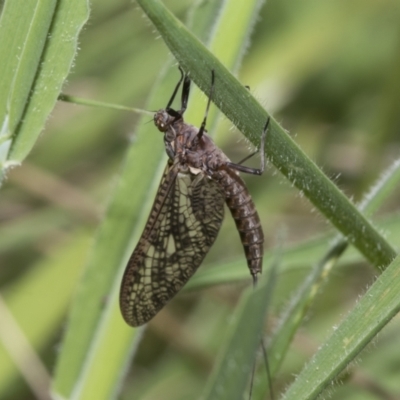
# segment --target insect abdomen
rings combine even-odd
[[[259,216],[252,199],[242,179],[233,171],[227,168],[219,169],[213,178],[217,180],[222,187],[225,195],[226,203],[234,219],[242,241],[249,269],[254,279],[261,273],[262,269],[263,247],[264,237]]]

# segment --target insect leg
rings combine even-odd
[[[200,129],[197,136],[200,138],[201,138],[205,130],[206,122],[209,109],[213,92],[215,80],[215,73],[213,69],[211,72],[211,84],[209,96],[207,105],[204,118],[201,125]]]
[[[265,144],[266,136],[268,129],[270,118],[268,117],[262,133],[260,147],[257,151],[244,158],[242,161],[237,164],[235,163],[227,162],[228,166],[241,172],[247,173],[255,175],[260,175],[264,172],[265,166]],[[258,152],[260,152],[261,160],[261,164],[259,169],[242,166],[241,164],[245,161],[250,158]]]
[[[169,101],[166,107],[167,111],[169,109],[171,105],[174,100],[174,99],[185,76],[183,71],[181,67],[179,65],[179,69],[181,73],[181,75],[180,79],[177,84]]]
[[[239,162],[235,164],[240,165],[241,165],[246,161],[251,158],[258,153],[259,153],[260,150],[257,148],[254,152],[249,155],[248,155],[243,159]]]
[[[182,116],[185,111],[187,107],[188,100],[190,91],[190,85],[191,81],[187,75],[185,75],[182,91],[181,100],[181,110],[178,111],[178,113]]]

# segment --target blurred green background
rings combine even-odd
[[[396,0],[336,2],[273,0],[263,5],[239,73],[239,78],[286,129],[301,147],[347,195],[357,201],[384,169],[398,157],[400,146],[400,2]],[[0,197],[0,291],[9,309],[22,319],[17,322],[51,375],[66,321],[69,303],[81,274],[95,233],[121,165],[128,142],[135,141],[134,127],[138,117],[130,113],[59,103],[47,123],[46,130],[24,164],[10,172]],[[230,284],[180,295],[150,323],[143,338],[134,364],[124,384],[121,399],[190,399],[200,392],[215,360],[231,310],[236,303],[244,284]],[[169,56],[169,51],[137,5],[123,1],[91,0],[91,18],[81,34],[80,49],[64,92],[78,96],[144,108],[152,85]],[[332,275],[296,338],[275,384],[278,392],[289,382],[374,278],[375,270],[358,261],[345,263]],[[271,167],[262,177],[244,176],[260,214],[266,238],[266,249],[281,245],[283,249],[331,231],[330,227],[308,202]],[[390,399],[400,395],[398,346],[394,338],[399,335],[400,323],[397,317],[380,336],[375,348],[363,353],[362,362],[352,368],[347,384],[332,393],[333,399]],[[22,373],[4,350],[5,338],[17,334],[10,331],[2,334],[0,365],[0,399],[35,399]],[[242,256],[242,249],[228,212],[219,237],[201,268]],[[280,273],[269,322],[271,329],[290,298],[291,291],[315,260],[310,258],[302,267]],[[239,161],[252,150],[226,118],[221,130],[215,133],[216,142],[232,160]],[[183,21],[192,0],[165,0],[166,6]],[[380,212],[383,216],[396,210],[400,196],[398,191]],[[146,166],[139,165],[143,175],[146,181]],[[158,107],[164,107],[168,99],[162,98]],[[162,139],[154,128],[154,141]],[[249,164],[258,165],[257,156]],[[34,360],[31,368],[35,369],[39,360]],[[201,121],[188,121],[198,126]]]

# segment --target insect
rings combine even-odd
[[[224,215],[224,204],[226,203],[234,219],[242,241],[249,269],[255,284],[262,269],[263,247],[264,238],[259,216],[245,184],[239,175],[239,171],[252,174],[261,175],[265,167],[264,148],[269,118],[264,127],[261,143],[262,156],[260,169],[255,169],[232,163],[206,133],[205,127],[215,82],[215,74],[212,70],[211,88],[204,117],[200,129],[184,122],[183,115],[186,109],[190,90],[190,80],[180,67],[181,77],[165,109],[158,110],[154,116],[154,122],[159,131],[164,132],[164,143],[169,160],[160,183],[153,206],[141,237],[128,262],[122,281],[120,295],[120,308],[125,321],[132,326],[139,326],[146,323],[158,313],[170,299],[174,297],[195,272],[217,237]],[[171,106],[182,83],[181,109],[176,111]]]

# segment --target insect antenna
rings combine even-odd
[[[215,73],[213,69],[212,71],[212,75],[210,91],[209,95],[206,109],[204,118],[203,120],[197,136],[198,136],[199,140],[201,138],[205,130],[205,129],[207,118],[208,113],[210,105],[213,92],[214,88],[215,78]]]
[[[119,105],[111,103],[103,102],[69,95],[62,93],[58,97],[58,101],[60,101],[92,107],[111,109],[118,110],[127,111],[139,114],[144,114],[151,115],[155,112],[152,111],[136,108]]]

